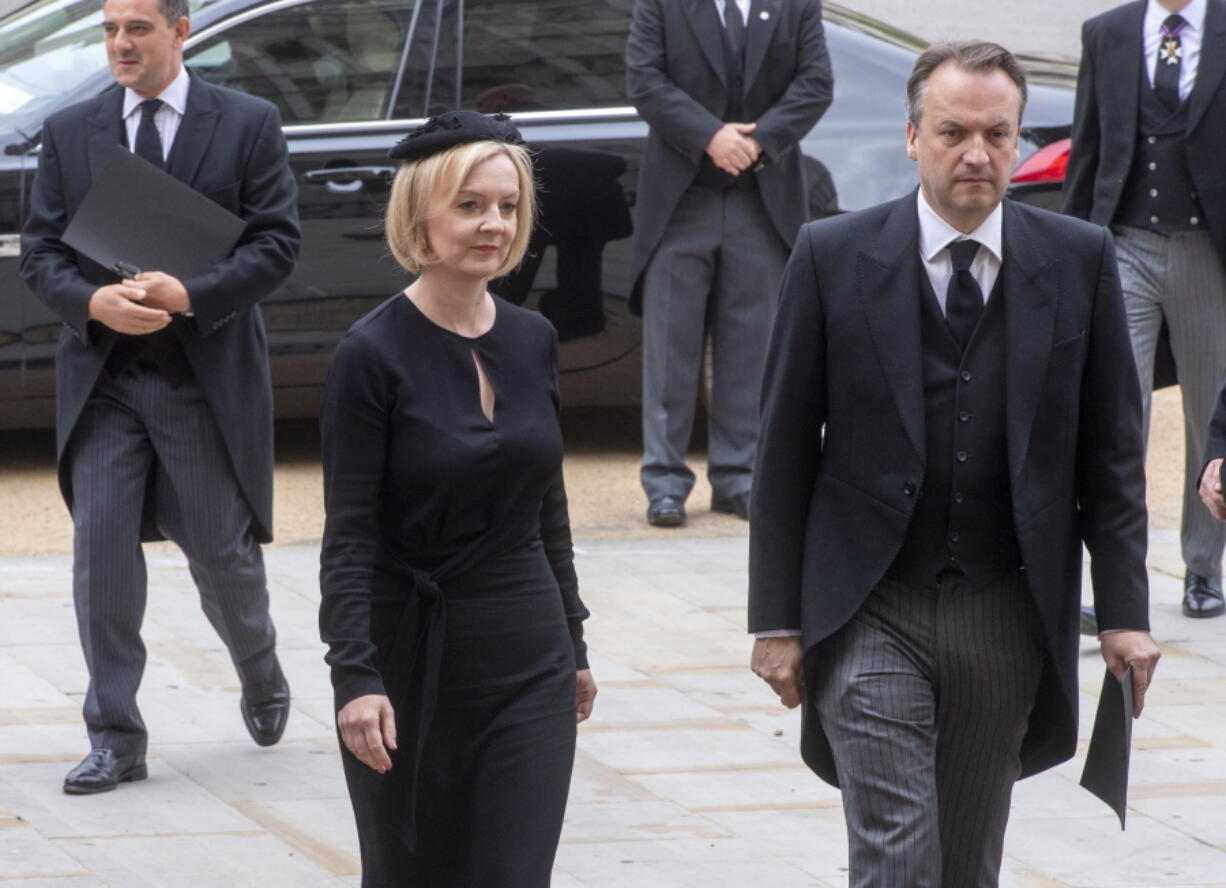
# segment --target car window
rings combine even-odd
[[[404,0],[325,0],[276,9],[256,18],[243,21],[193,46],[184,56],[189,67],[208,81],[262,97],[277,105],[286,124],[349,122],[384,118],[415,5]]]
[[[550,110],[621,106],[628,104],[624,88],[624,52],[633,0],[467,0],[464,6],[462,106],[484,112]]]

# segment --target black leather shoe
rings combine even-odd
[[[118,755],[112,750],[105,748],[95,748],[75,767],[64,777],[63,792],[70,794],[93,794],[115,789],[119,783],[143,780],[148,777],[144,754]]]
[[[651,501],[647,511],[647,520],[650,525],[658,527],[677,527],[685,524],[686,516],[683,499],[673,496],[661,496]]]
[[[1185,577],[1185,591],[1182,606],[1182,612],[1187,618],[1208,618],[1221,616],[1226,610],[1220,578],[1206,577],[1188,571]]]
[[[744,520],[749,521],[749,492],[745,492],[726,497],[712,500],[711,509],[714,512],[734,515]]]
[[[244,680],[240,708],[245,725],[253,740],[260,746],[270,746],[276,744],[282,736],[287,723],[290,706],[290,688],[274,655],[269,673],[259,679]]]
[[[1091,606],[1082,606],[1080,609],[1080,634],[1084,636],[1097,637],[1099,633],[1095,609]]]

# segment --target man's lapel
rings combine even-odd
[[[215,99],[206,85],[192,75],[190,83],[186,108],[177,132],[170,155],[169,173],[188,185],[192,184],[216,127],[216,123],[219,112]]]
[[[1109,92],[1120,113],[1120,128],[1131,139],[1136,130],[1140,97],[1139,93],[1145,62],[1142,32],[1146,3],[1142,0],[1128,7],[1103,34],[1104,52],[1098,54],[1103,71],[1097,76],[1097,81],[1108,85]]]
[[[1226,72],[1226,0],[1209,0],[1206,12],[1203,37],[1195,81],[1189,97],[1188,115],[1185,133],[1192,133],[1215,96]]]
[[[116,87],[102,95],[101,100],[88,119],[87,148],[91,181],[97,180],[116,147],[124,142],[122,111],[124,92],[122,88]]]
[[[721,83],[726,83],[727,74],[724,55],[722,26],[715,7],[712,0],[682,0],[686,8],[685,17],[691,27],[698,43]]]
[[[746,45],[743,83],[746,91],[754,81],[763,62],[767,50],[781,15],[782,0],[753,0],[746,26]]]
[[[916,192],[895,202],[875,241],[857,254],[857,274],[860,301],[865,310],[874,348],[904,427],[916,453],[924,460],[924,395],[922,377],[920,296],[922,291],[920,277],[924,272],[918,250],[919,225]]]
[[[1052,347],[1058,291],[1057,264],[1045,258],[1037,246],[1035,233],[1024,214],[1013,202],[1006,200],[1003,205],[1002,242],[1003,260],[1001,270],[1005,316],[1006,368],[1006,400],[1007,444],[1011,482],[1017,480],[1024,462],[1033,424],[1038,408],[1048,357]]]

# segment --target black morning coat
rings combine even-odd
[[[751,509],[749,629],[755,631],[800,627],[810,668],[814,647],[847,622],[890,566],[903,541],[926,472],[925,442],[921,355],[919,223],[915,193],[894,202],[804,226],[786,270],[764,383],[762,424]],[[1029,591],[1037,605],[1049,655],[1022,750],[1023,777],[1071,758],[1076,748],[1078,628],[1083,540],[1088,550],[1100,628],[1148,628],[1143,450],[1140,400],[1111,237],[1105,228],[1005,200],[1003,208],[1003,287],[1006,352],[1005,408],[1012,511]],[[812,711],[805,714],[801,749],[806,761],[824,780],[836,782],[830,747]]]
[[[247,226],[230,257],[199,277],[184,280],[195,316],[171,325],[221,431],[233,468],[254,516],[253,534],[263,543],[272,538],[273,427],[272,394],[263,320],[257,303],[289,278],[299,251],[296,184],[287,162],[287,149],[276,107],[265,101],[191,77],[186,110],[172,145],[168,172],[246,221]],[[39,171],[31,194],[32,211],[23,235],[22,275],[29,286],[63,322],[57,353],[57,444],[60,488],[70,509],[73,501],[70,470],[64,457],[68,441],[118,336],[114,331],[88,319],[88,299],[99,286],[118,282],[118,276],[60,242],[60,237],[116,145],[123,141],[121,113],[124,91],[116,85],[100,95],[51,115],[43,126]],[[150,520],[144,521],[143,539],[159,538]]]
[[[634,287],[630,306],[637,312],[642,274],[683,194],[698,174],[707,143],[721,127],[728,99],[722,25],[713,0],[636,0],[625,54],[627,96],[651,127],[639,172],[631,272]],[[807,193],[798,142],[818,121],[833,99],[833,78],[822,25],[820,0],[754,0],[747,22],[742,107],[745,122],[756,122],[757,128],[752,134],[764,151],[755,177],[766,211],[783,242],[789,247],[808,216]]]

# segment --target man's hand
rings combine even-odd
[[[1133,666],[1133,697],[1134,717],[1139,717],[1142,711],[1146,692],[1152,680],[1153,673],[1161,653],[1148,632],[1130,630],[1105,633],[1101,640],[1101,652],[1109,670],[1118,678],[1122,677],[1128,666]]]
[[[1202,501],[1217,520],[1226,520],[1226,500],[1223,496],[1221,477],[1221,468],[1223,460],[1219,458],[1210,461],[1206,466],[1201,476],[1198,491]]]
[[[803,683],[803,648],[800,636],[759,638],[755,642],[752,654],[751,667],[753,672],[768,683],[787,708],[794,708],[801,703]]]
[[[143,304],[147,296],[144,290],[126,281],[120,284],[108,285],[100,288],[91,295],[88,305],[88,317],[120,333],[131,335],[146,335],[165,328],[171,321],[170,313],[159,307],[150,307]]]
[[[393,766],[387,750],[397,750],[396,733],[393,709],[387,695],[369,694],[350,700],[337,714],[337,723],[345,746],[364,764],[381,773],[385,773]]]
[[[188,294],[180,280],[163,272],[152,271],[140,274],[133,280],[123,282],[133,287],[141,289],[145,293],[144,304],[151,307],[161,309],[171,314],[191,311],[190,300]]]
[[[756,140],[747,137],[756,129],[756,124],[725,123],[714,135],[704,149],[718,167],[734,177],[757,162],[762,150]]]

